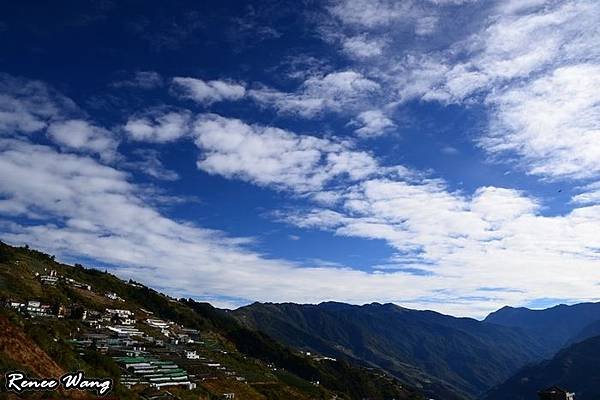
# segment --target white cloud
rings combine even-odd
[[[360,73],[353,71],[343,71],[328,74],[322,77],[312,77],[306,80],[303,85],[307,95],[314,97],[318,97],[327,98],[332,97],[341,100],[341,97],[359,97],[367,93],[375,91],[379,89],[379,85],[375,82],[365,77]]]
[[[571,198],[571,202],[577,204],[600,204],[600,181],[597,181],[576,189],[581,192]]]
[[[470,67],[464,64],[457,64],[449,70],[444,71],[443,80],[436,85],[431,85],[431,87],[426,87],[422,99],[431,101],[436,100],[445,103],[451,103],[463,101],[470,96],[486,87],[490,80],[489,76]]]
[[[481,23],[452,28],[451,19],[460,18],[451,10],[466,11],[458,4],[432,9],[426,4],[416,11],[413,2],[363,2],[359,0],[337,1],[329,10],[335,21],[340,21],[344,34],[357,31],[356,25],[363,28],[358,37],[367,37],[371,40],[387,40],[387,47],[395,51],[372,56],[368,63],[361,61],[357,70],[367,73],[381,85],[379,106],[400,105],[415,99],[440,102],[444,104],[482,104],[488,107],[490,126],[479,142],[496,160],[517,159],[521,168],[531,174],[553,179],[584,179],[597,177],[600,171],[598,129],[600,122],[597,93],[592,89],[599,85],[600,58],[598,21],[600,17],[600,3],[588,0],[576,1],[566,0],[543,2],[537,0],[504,2],[476,8]],[[406,28],[390,29],[391,23],[405,22],[418,30],[418,24],[410,19],[419,14],[421,23],[447,27],[447,43],[439,34],[431,40],[431,46],[408,40],[401,32]],[[376,104],[363,105],[362,111],[377,108]]]
[[[304,192],[321,189],[334,178],[361,179],[376,172],[377,164],[373,158],[366,153],[352,150],[345,145],[328,140],[306,135],[297,135],[291,132],[276,128],[257,125],[249,125],[237,119],[226,118],[213,114],[206,114],[198,118],[194,126],[195,143],[202,151],[201,158],[198,162],[198,168],[212,174],[217,174],[230,178],[234,177],[261,185],[289,189],[296,192]]]
[[[401,104],[416,98],[421,99],[448,102],[449,98],[447,93],[434,89],[441,87],[450,68],[442,57],[428,54],[412,53],[407,53],[380,67],[377,73],[380,80],[386,83],[384,87],[388,88],[387,96],[391,99]]]
[[[124,165],[128,168],[141,171],[143,173],[159,180],[172,181],[179,179],[179,175],[174,171],[166,168],[162,162],[158,151],[149,149],[138,149],[132,152],[137,159],[132,161],[127,161]]]
[[[441,152],[446,155],[455,155],[460,154],[459,150],[456,148],[452,146],[444,146],[443,148],[442,146]]]
[[[203,104],[208,104],[228,100],[238,100],[244,97],[246,90],[244,86],[240,83],[218,80],[205,81],[201,79],[186,77],[175,77],[173,80],[173,88],[176,94],[184,98],[188,98],[196,102]]]
[[[331,231],[338,235],[383,240],[398,251],[397,262],[422,270],[422,280],[451,292],[459,292],[464,296],[475,296],[481,287],[500,287],[511,288],[510,292],[500,290],[487,293],[494,298],[464,303],[460,306],[490,308],[503,303],[516,304],[540,297],[572,298],[575,292],[580,299],[596,299],[595,287],[600,275],[597,267],[600,257],[597,252],[600,241],[595,232],[600,221],[600,207],[583,207],[561,216],[549,217],[542,216],[538,201],[514,190],[491,187],[479,188],[471,197],[450,192],[441,181],[427,181],[411,183],[386,179],[371,179],[361,182],[350,190],[340,194],[342,198],[340,208],[315,208],[307,213],[295,211],[286,217],[288,221],[300,227]],[[453,308],[451,304],[435,305],[435,309]]]
[[[381,55],[386,42],[381,39],[370,39],[365,35],[358,35],[351,37],[347,37],[344,39],[342,44],[344,52],[353,57],[362,59]]]
[[[396,21],[405,21],[413,17],[416,12],[413,1],[402,1],[402,2],[383,0],[377,0],[373,1],[365,0],[343,0],[337,2],[329,8],[330,13],[344,23],[369,28],[384,26]]]
[[[289,301],[306,302],[332,299],[363,302],[382,298],[382,289],[395,299],[395,288],[404,287],[402,297],[421,296],[427,292],[416,277],[402,273],[377,275],[341,267],[302,268],[286,261],[269,259],[244,248],[248,239],[227,237],[222,232],[206,229],[187,223],[175,222],[144,202],[138,187],[128,181],[128,175],[89,158],[58,152],[49,147],[13,140],[1,140],[0,145],[0,169],[7,173],[0,175],[0,191],[3,195],[0,212],[30,220],[23,224],[4,219],[0,224],[4,240],[19,244],[27,243],[66,258],[91,258],[117,266],[116,272],[123,277],[130,277],[176,296],[220,297],[225,296],[268,301]]]
[[[57,152],[49,147],[7,139],[0,141],[0,194],[0,212],[7,216],[0,225],[4,239],[14,243],[26,243],[66,257],[89,257],[118,266],[117,272],[179,296],[232,296],[248,300],[314,302],[333,299],[352,302],[387,301],[460,314],[481,315],[505,303],[515,304],[537,297],[571,297],[574,292],[582,299],[594,298],[599,280],[597,227],[600,220],[600,207],[584,207],[562,216],[542,217],[538,201],[514,190],[490,187],[482,188],[470,196],[449,191],[443,181],[395,176],[386,178],[371,174],[374,160],[331,141],[298,135],[277,129],[251,125],[207,114],[199,118],[195,131],[200,149],[207,154],[232,156],[233,165],[213,172],[291,191],[304,187],[317,192],[328,180],[313,176],[321,168],[331,176],[354,173],[345,189],[331,188],[324,192],[336,198],[329,206],[304,214],[287,215],[287,219],[303,227],[330,230],[339,235],[384,240],[399,252],[396,263],[410,259],[411,268],[417,268],[425,274],[414,274],[403,268],[372,273],[327,265],[307,269],[282,260],[269,259],[246,249],[248,239],[231,237],[187,223],[174,221],[143,201],[146,195],[122,172],[82,156]],[[490,301],[458,299],[479,294],[480,287],[509,287],[511,291],[486,292]],[[270,165],[265,175],[253,166],[261,163]],[[16,216],[29,219],[27,223],[9,222]],[[317,153],[321,164],[306,162]],[[280,150],[284,159],[268,149]],[[197,284],[197,276],[202,276],[202,285]]]
[[[185,110],[177,111],[150,110],[143,115],[131,117],[123,128],[132,140],[162,143],[173,141],[178,139],[189,133],[191,121],[191,116],[190,112]]]
[[[374,81],[355,71],[348,70],[331,73],[323,76],[314,76],[307,78],[295,93],[286,93],[267,88],[251,89],[248,95],[261,104],[272,105],[282,113],[294,113],[304,117],[311,117],[323,111],[346,111],[362,101],[374,95],[380,88],[379,84]]]
[[[85,119],[84,114],[73,101],[59,93],[41,81],[33,81],[15,77],[5,74],[0,74],[0,136],[19,137],[23,135],[41,134],[45,133],[48,138],[65,150],[97,154],[105,161],[115,160],[119,140],[116,136],[106,129],[96,126]]]
[[[118,145],[118,141],[111,132],[103,128],[95,126],[84,120],[76,119],[60,121],[51,123],[47,130],[47,134],[53,141],[61,146],[78,151],[92,153],[100,155],[104,160],[110,160],[115,158]]]
[[[596,28],[600,10],[597,2],[565,0],[547,3],[542,6],[539,1],[519,2],[501,2],[495,7],[488,8],[479,18],[484,24],[473,24],[476,30],[468,34],[469,25],[453,30],[451,19],[460,18],[460,14],[444,13],[436,9],[430,10],[426,7],[416,7],[410,2],[402,2],[402,6],[395,3],[383,2],[375,14],[381,18],[374,18],[369,11],[361,13],[362,7],[369,7],[358,1],[348,0],[337,5],[333,10],[346,10],[358,20],[390,22],[390,18],[400,18],[394,11],[398,6],[412,9],[404,14],[404,20],[412,20],[417,33],[428,34],[437,33],[430,48],[413,43],[400,33],[394,35],[395,30],[387,30],[383,33],[370,23],[365,24],[370,40],[387,40],[389,48],[395,51],[375,56],[372,65],[362,65],[364,69],[380,79],[397,93],[391,93],[395,101],[403,102],[417,98],[445,103],[459,103],[468,100],[475,94],[486,93],[513,83],[519,83],[516,79],[527,79],[551,69],[572,64],[600,60],[600,52],[595,44],[600,39],[600,35]],[[437,42],[444,41],[437,29],[440,24],[446,27],[443,36],[456,37],[456,41],[440,46]],[[341,20],[351,28],[356,19],[348,17]],[[339,19],[340,15],[333,13]]]
[[[302,268],[283,260],[274,260],[248,250],[248,239],[231,237],[187,223],[172,220],[144,201],[145,197],[126,174],[80,155],[62,154],[50,148],[19,141],[1,141],[0,212],[8,216],[0,226],[7,240],[30,243],[67,255],[92,257],[121,266],[120,273],[165,288],[175,294],[226,295],[255,300],[313,302],[330,299],[353,302],[388,301],[478,316],[505,304],[522,304],[539,297],[597,299],[597,284],[600,280],[598,187],[587,186],[572,198],[573,211],[544,216],[544,201],[517,190],[487,186],[468,192],[452,190],[445,181],[417,175],[400,166],[383,167],[374,156],[343,143],[204,113],[195,121],[176,112],[168,122],[160,120],[167,112],[132,117],[129,134],[141,140],[164,142],[190,134],[201,152],[197,166],[206,172],[288,192],[314,202],[311,209],[280,212],[279,217],[306,229],[322,229],[338,235],[386,241],[396,253],[389,263],[409,265],[427,274],[417,276],[400,268],[372,273],[341,267]],[[372,121],[382,129],[388,123],[377,114],[361,114],[395,101],[399,104],[415,99],[445,103],[470,103],[482,100],[489,107],[491,126],[480,143],[491,155],[518,155],[527,172],[549,178],[597,180],[599,169],[598,135],[600,99],[592,89],[598,86],[598,2],[589,1],[558,1],[545,4],[529,0],[525,2],[504,2],[476,22],[477,31],[443,32],[448,38],[463,38],[448,47],[432,34],[450,25],[444,13],[426,12],[418,15],[429,18],[419,27],[414,9],[401,13],[411,2],[336,2],[330,9],[337,21],[345,24],[342,39],[385,40],[385,47],[371,53],[359,43],[341,50],[358,55],[357,66],[329,74],[320,72],[309,74],[294,94],[264,88],[245,91],[243,84],[188,81],[174,85],[203,104],[248,96],[283,112],[312,117],[324,111],[343,111],[363,116],[366,130]],[[0,100],[0,131],[39,132],[52,122],[68,119],[53,94],[44,94],[45,86],[40,83],[20,89],[16,84]],[[414,33],[431,35],[411,41],[406,49],[398,44]],[[381,29],[392,26],[411,33],[391,36]],[[482,288],[510,288],[485,292],[490,300],[480,300]],[[30,219],[26,225],[12,222],[15,215]]]
[[[365,137],[373,137],[382,135],[395,126],[392,120],[387,117],[381,110],[370,110],[361,112],[353,123],[361,126],[354,131],[359,135]]]
[[[487,97],[487,104],[491,107],[490,131],[481,141],[482,146],[493,155],[518,156],[520,166],[529,173],[553,179],[579,179],[595,177],[600,173],[600,108],[598,104],[600,98],[592,88],[600,83],[600,51],[596,44],[600,38],[597,23],[600,13],[599,3],[591,1],[563,1],[541,7],[535,1],[525,7],[503,9],[506,13],[491,25],[482,36],[484,40],[484,50],[475,60],[481,70],[495,79],[512,80]],[[525,78],[524,82],[513,78]]]
[[[490,98],[494,111],[490,135],[482,139],[482,146],[491,153],[513,152],[521,157],[523,167],[530,173],[555,178],[585,178],[598,176],[600,172],[600,94],[596,89],[600,84],[600,65],[580,64],[567,67],[562,67],[523,86],[513,87]]]
[[[529,198],[514,190],[510,189],[490,187],[482,187],[475,192],[471,201],[470,209],[481,217],[485,221],[493,223],[501,223],[505,221],[510,221],[527,214],[533,214],[541,208],[536,200]]]
[[[439,21],[446,13],[448,8],[470,2],[472,0],[447,0],[429,1],[407,0],[402,1],[386,0],[335,0],[327,9],[329,13],[338,24],[333,25],[336,31],[341,30],[340,26],[345,30],[355,33],[369,31],[376,33],[384,32],[402,36],[406,39],[412,36],[421,36],[430,35],[439,31]]]
[[[318,114],[326,108],[325,99],[319,97],[315,98],[298,94],[282,92],[268,87],[261,87],[261,88],[249,90],[248,95],[260,104],[274,106],[280,113],[295,114],[305,117],[312,117]]]
[[[514,14],[525,11],[532,8],[544,6],[549,1],[545,0],[507,0],[509,1],[499,2],[497,6],[504,14]]]
[[[428,301],[421,303],[415,298],[410,299],[411,303],[446,311],[491,310],[504,303],[524,303],[537,297],[571,297],[574,290],[583,299],[595,299],[596,282],[600,280],[597,249],[600,245],[596,232],[600,217],[600,207],[582,207],[565,214],[551,217],[542,215],[543,207],[539,200],[513,189],[482,186],[471,195],[450,191],[443,180],[422,178],[415,175],[390,176],[391,167],[374,169],[379,173],[363,174],[339,187],[327,185],[327,175],[315,179],[314,171],[326,169],[316,163],[331,151],[332,143],[272,128],[247,125],[240,121],[209,115],[199,121],[198,144],[210,162],[203,168],[220,175],[289,191],[306,191],[315,204],[312,210],[289,210],[279,213],[280,218],[302,228],[327,230],[337,235],[386,241],[397,253],[395,263],[410,262],[410,267],[423,272],[410,277],[427,289]],[[397,268],[393,274],[382,271],[364,276],[355,289],[369,294],[374,276],[384,277],[383,288],[402,275],[411,275],[410,269]],[[512,289],[487,293],[489,300],[481,300],[481,287],[503,287]],[[445,288],[445,304],[435,297],[434,287]],[[343,163],[338,170],[346,173],[353,168]],[[477,301],[456,300],[475,295]],[[390,288],[390,292],[380,291],[380,297],[396,292]],[[347,155],[349,151],[345,150],[335,156]],[[280,149],[279,154],[269,149]],[[340,273],[341,280],[348,276]]]
[[[423,36],[431,34],[436,31],[439,20],[438,16],[424,16],[426,17],[419,18],[415,26],[415,33],[418,35]]]
[[[492,77],[506,79],[528,75],[533,71],[543,68],[545,64],[551,61],[560,55],[560,48],[575,33],[572,29],[587,7],[566,1],[563,5],[548,9],[544,9],[528,14],[501,14],[486,30],[469,39],[475,50],[473,62],[477,68]]]
[[[67,98],[55,92],[44,83],[39,81],[32,81],[14,77],[0,72],[0,135],[12,135],[22,133],[33,133],[46,128],[49,122],[54,119],[63,118],[68,114],[77,110],[75,104]]]
[[[139,188],[129,182],[127,175],[113,168],[102,165],[91,159],[70,154],[60,154],[49,147],[11,140],[3,140],[0,144],[0,169],[4,172],[0,178],[0,190],[5,201],[21,205],[21,216],[33,218],[34,224],[1,223],[4,237],[12,241],[34,244],[62,254],[91,256],[99,260],[112,263],[121,267],[121,271],[151,284],[183,292],[187,290],[199,294],[204,291],[218,290],[217,275],[237,275],[228,267],[242,268],[236,280],[242,281],[251,268],[255,273],[262,263],[268,269],[276,265],[238,247],[244,240],[227,238],[219,232],[198,228],[191,225],[178,223],[162,215],[142,201]],[[191,276],[203,275],[203,290],[194,291]],[[43,220],[34,221],[42,214]]]
[[[575,203],[582,204],[600,204],[600,190],[594,190],[596,191],[591,191],[578,194],[574,196],[573,197],[572,201]]]

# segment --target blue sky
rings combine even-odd
[[[295,2],[75,2],[1,5],[0,23],[0,237],[7,242],[42,248],[63,260],[101,267],[177,296],[195,297],[226,308],[261,301],[314,303],[329,300],[363,303],[377,301],[479,317],[506,304],[520,306],[596,300],[600,273],[600,59],[598,22],[600,7],[595,1],[336,0]]]

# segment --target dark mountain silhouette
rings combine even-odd
[[[526,308],[519,308],[505,307],[489,315],[484,321],[509,327],[517,327],[522,329],[530,335],[534,337],[544,346],[546,355],[550,357],[566,345],[573,342],[575,338],[581,340],[594,335],[595,331],[600,333],[600,326],[590,325],[600,320],[600,303],[582,303],[573,305],[560,305],[542,310],[533,310]],[[589,326],[590,332],[586,334],[584,330]]]
[[[234,315],[247,326],[260,330],[285,343],[295,347],[337,357],[343,356],[362,360],[402,378],[414,371],[421,371],[425,376],[429,375],[433,381],[448,384],[471,396],[477,396],[508,378],[523,365],[533,361],[539,361],[545,349],[521,330],[483,322],[468,318],[457,318],[430,311],[416,311],[389,304],[376,303],[360,306],[329,302],[315,305],[257,303],[234,311]]]
[[[484,400],[528,400],[535,399],[537,391],[549,386],[556,385],[576,394],[576,400],[596,400],[600,398],[600,347],[600,336],[596,336],[575,344],[561,351],[550,360],[526,367],[502,384],[494,388],[484,396]]]

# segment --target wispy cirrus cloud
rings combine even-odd
[[[600,38],[596,27],[600,12],[600,6],[594,1],[558,1],[500,2],[467,6],[480,15],[480,23],[467,23],[459,27],[453,21],[466,9],[459,2],[418,6],[412,2],[397,3],[384,1],[368,4],[356,0],[336,1],[329,8],[330,17],[349,40],[358,25],[363,28],[362,35],[372,40],[385,40],[387,45],[367,60],[358,60],[355,69],[370,76],[383,87],[378,104],[366,104],[362,107],[379,108],[401,107],[412,100],[464,105],[477,104],[486,106],[491,126],[476,142],[497,161],[517,160],[517,165],[528,173],[551,179],[588,179],[598,176],[597,158],[600,147],[597,130],[600,113],[596,106],[598,100],[592,88],[598,85],[600,53],[596,44]],[[437,34],[431,37],[431,45],[410,37],[401,29],[381,29],[393,23],[403,23],[410,29],[418,30],[414,15],[426,16],[436,19],[436,24],[445,27],[444,38]]]
[[[577,188],[579,193],[572,197],[571,202],[575,204],[600,204],[600,181],[596,181],[582,187]]]
[[[123,163],[126,168],[136,170],[156,179],[167,181],[174,181],[179,179],[179,174],[173,170],[166,168],[161,159],[159,151],[152,149],[146,149],[143,148],[133,151],[134,159],[131,159],[124,163]]]
[[[312,76],[307,78],[295,92],[288,93],[265,87],[256,89],[252,89],[248,92],[249,96],[260,104],[273,106],[282,113],[295,114],[304,117],[313,117],[325,111],[336,112],[351,110],[355,105],[377,93],[381,86],[376,82],[355,71],[349,70],[330,73],[323,76]]]
[[[489,98],[495,109],[489,134],[482,139],[481,144],[488,152],[494,154],[511,152],[517,154],[520,159],[519,163],[528,173],[553,178],[593,178],[600,175],[600,95],[595,88],[600,87],[600,64],[580,64],[558,68],[524,85],[511,88]]]
[[[312,302],[332,299],[359,302],[381,299],[381,290],[388,291],[390,298],[411,298],[425,295],[428,284],[421,285],[416,275],[403,273],[374,274],[333,265],[307,267],[286,261],[269,258],[248,249],[253,239],[230,237],[221,232],[170,219],[144,200],[146,194],[135,184],[129,181],[128,174],[84,156],[59,152],[49,146],[33,144],[25,140],[1,139],[0,144],[0,168],[4,173],[0,178],[0,212],[4,216],[0,226],[4,240],[18,244],[27,243],[58,255],[63,259],[93,258],[98,262],[113,265],[120,276],[137,280],[177,296],[189,296],[206,299],[218,298],[224,294],[242,303],[252,300]],[[411,288],[396,296],[393,287]],[[197,284],[198,275],[202,277],[202,285]]]
[[[137,71],[128,79],[119,80],[112,83],[111,84],[112,87],[121,88],[138,88],[148,90],[163,87],[165,83],[163,77],[158,73],[154,71]]]
[[[411,1],[406,1],[400,2],[384,0],[371,1],[361,0],[343,0],[334,2],[328,8],[331,14],[345,24],[366,28],[378,28],[387,26],[393,23],[403,23],[407,25],[418,24],[419,18],[426,17],[426,11],[417,2]]]

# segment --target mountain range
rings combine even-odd
[[[600,364],[600,303],[561,305],[543,310],[506,307],[490,314],[482,321],[469,318],[459,318],[430,311],[413,310],[393,304],[354,305],[332,302],[318,304],[256,303],[234,310],[223,310],[189,299],[174,299],[136,282],[126,282],[108,273],[78,265],[70,266],[56,262],[53,257],[32,249],[13,247],[0,242],[0,299],[6,304],[31,300],[48,303],[55,310],[71,305],[97,314],[109,307],[131,310],[136,316],[148,312],[159,318],[200,331],[202,335],[213,338],[227,351],[219,355],[221,362],[256,380],[256,384],[240,386],[226,377],[221,380],[204,383],[192,393],[177,392],[181,399],[201,393],[210,396],[233,387],[243,391],[245,399],[337,399],[474,400],[535,399],[537,391],[547,386],[558,385],[575,392],[578,400],[595,400],[600,397],[600,371],[595,367]],[[39,375],[46,371],[68,371],[75,368],[100,376],[119,374],[119,368],[111,358],[73,348],[71,332],[89,329],[82,321],[73,319],[31,318],[14,312],[9,308],[0,308],[0,366],[1,370],[18,369]],[[138,393],[117,384],[116,393],[120,399],[138,399]],[[52,285],[44,284],[39,278],[50,270],[62,278]],[[135,326],[144,327],[144,320],[138,318]],[[110,292],[117,301],[103,295]]]
[[[293,347],[362,361],[372,366],[383,369],[403,380],[427,387],[433,384],[469,398],[485,397],[487,391],[512,378],[522,367],[545,369],[546,361],[566,346],[600,334],[600,303],[583,303],[570,306],[561,305],[544,310],[505,307],[491,314],[482,321],[466,318],[458,318],[429,311],[410,310],[393,304],[370,304],[359,306],[330,302],[314,305],[255,303],[231,312],[237,319],[248,327],[265,332],[276,339]]]
[[[361,360],[374,367],[381,368],[402,379],[413,382],[416,375],[469,397],[476,397],[489,388],[503,381],[522,366],[541,359],[547,350],[521,329],[479,321],[469,318],[457,318],[430,311],[418,311],[404,308],[391,304],[370,304],[359,306],[330,302],[317,305],[279,304],[255,304],[237,309],[232,313],[241,322],[250,328],[259,330],[290,346],[333,356]]]
[[[600,303],[580,303],[572,305],[559,305],[541,310],[533,310],[521,307],[520,308],[506,307],[492,313],[485,318],[485,322],[521,329],[529,335],[535,338],[545,349],[546,355],[551,356],[568,344],[583,340],[589,337],[600,335]]]

